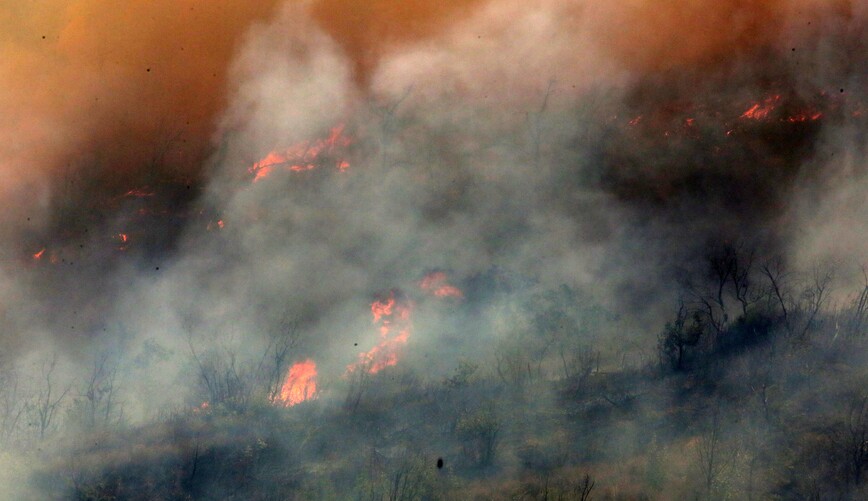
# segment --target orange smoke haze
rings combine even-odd
[[[226,69],[240,40],[253,21],[267,19],[278,1],[206,2],[191,0],[159,0],[118,4],[95,0],[74,0],[67,2],[35,0],[0,10],[0,113],[5,119],[0,126],[6,145],[0,146],[1,173],[8,180],[28,180],[27,170],[86,168],[114,175],[138,171],[198,167],[209,141],[213,121],[224,105]]]
[[[195,178],[209,147],[214,122],[226,104],[226,71],[243,36],[254,22],[269,20],[282,2],[278,0],[223,1],[163,0],[117,4],[97,0],[9,2],[0,12],[0,128],[5,140],[0,145],[0,189],[34,179],[36,173],[83,168],[130,185],[130,173],[178,173]],[[728,59],[740,51],[775,42],[794,12],[810,17],[821,3],[826,11],[845,16],[855,8],[851,0],[750,0],[704,0],[695,2],[631,0],[607,3],[540,0],[529,7],[523,2],[520,9],[555,9],[560,13],[558,29],[574,34],[577,41],[590,39],[593,49],[630,70],[642,72]],[[314,0],[309,3],[313,19],[341,46],[356,70],[357,81],[366,82],[382,57],[401,47],[425,41],[435,44],[451,27],[485,9],[515,6],[518,0]],[[577,60],[590,47],[576,42]]]
[[[446,27],[470,15],[478,7],[484,4],[487,0],[451,0],[441,1],[419,0],[317,0],[312,7],[313,16],[329,35],[338,42],[353,61],[358,79],[364,83],[379,59],[389,48],[439,34]]]

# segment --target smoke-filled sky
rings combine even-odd
[[[2,306],[16,332],[14,347],[58,346],[79,356],[94,338],[117,337],[134,358],[141,346],[163,346],[182,360],[188,336],[210,336],[251,347],[286,310],[305,327],[302,357],[317,356],[336,373],[366,346],[370,300],[392,289],[408,290],[432,270],[445,270],[457,285],[499,268],[532,283],[591,288],[602,302],[646,320],[674,301],[675,270],[715,241],[745,240],[804,264],[820,258],[864,262],[866,256],[865,143],[867,5],[857,1],[563,1],[545,0],[208,2],[168,0],[140,2],[6,0],[0,14],[0,192],[3,198]],[[340,123],[353,142],[339,153],[351,164],[345,173],[325,163],[308,173],[277,172],[253,184],[248,168],[269,153],[327,136]],[[148,220],[145,230],[116,197],[129,190],[175,183],[184,216]],[[99,233],[121,232],[140,233],[172,233],[154,249],[122,259]],[[42,248],[57,252],[66,272],[47,271],[30,257]],[[159,368],[136,382],[147,387],[158,374],[169,384],[176,373]],[[225,223],[223,231],[206,232],[203,212]],[[444,317],[431,314],[420,331],[437,332]],[[755,105],[767,115],[743,117]],[[435,351],[437,341],[417,341]]]

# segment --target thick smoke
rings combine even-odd
[[[805,270],[821,260],[851,266],[868,260],[865,156],[867,13],[864,3],[771,0],[759,2],[617,2],[469,0],[434,6],[432,2],[254,2],[239,6],[166,0],[110,10],[99,2],[73,2],[57,13],[45,2],[10,9],[0,17],[4,45],[0,73],[4,144],[0,149],[0,190],[10,206],[3,220],[0,313],[6,315],[3,350],[15,353],[33,380],[43,376],[54,353],[60,353],[59,373],[72,380],[91,369],[95,353],[110,353],[121,369],[126,421],[141,423],[197,404],[195,360],[231,352],[239,367],[255,363],[276,332],[290,325],[300,334],[291,358],[317,360],[325,401],[343,398],[326,390],[345,384],[346,367],[378,342],[369,307],[372,301],[396,295],[414,307],[412,333],[399,362],[434,378],[449,374],[463,358],[486,360],[526,324],[515,324],[517,309],[543,290],[581,291],[583,303],[599,305],[618,327],[586,335],[617,353],[642,357],[679,298],[683,276],[694,271],[710,248],[737,242]],[[340,124],[351,143],[326,153],[309,172],[279,170],[253,182],[252,166],[270,153],[328,136]],[[443,272],[464,296],[444,299],[428,296],[418,283],[431,272]],[[121,195],[145,188],[169,216],[134,216],[154,207]],[[147,224],[126,248],[110,236]],[[767,111],[759,120],[745,114],[755,106]],[[31,257],[45,247],[45,260]],[[56,247],[57,262],[46,261]]]
[[[225,103],[226,69],[240,39],[253,21],[265,19],[272,11],[274,2],[251,2],[236,6],[212,3],[163,1],[131,4],[122,9],[110,8],[98,1],[49,2],[39,1],[5,6],[0,18],[3,58],[0,74],[3,90],[0,96],[5,141],[1,157],[4,200],[11,197],[24,206],[9,223],[25,213],[39,219],[52,217],[43,213],[46,205],[57,204],[58,191],[73,179],[80,186],[95,178],[115,189],[125,189],[161,175],[196,177],[208,148],[213,122]]]

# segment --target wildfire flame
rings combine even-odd
[[[279,396],[275,400],[287,407],[293,406],[305,401],[317,398],[317,369],[316,364],[312,359],[308,359],[291,366],[281,388]]]
[[[33,259],[35,260],[39,260],[42,258],[45,253],[46,249],[44,248],[43,248],[41,250],[33,254]]]
[[[443,272],[434,272],[425,276],[419,283],[419,287],[423,290],[432,294],[438,297],[448,297],[463,298],[463,292],[458,288],[448,283],[446,274]]]
[[[823,114],[819,112],[812,112],[810,113],[800,113],[789,117],[785,120],[791,123],[805,122],[808,121],[814,121],[822,118]]]
[[[321,153],[333,154],[337,148],[346,147],[353,141],[343,134],[344,125],[340,124],[330,130],[328,138],[312,141],[305,141],[294,145],[283,151],[273,151],[251,166],[249,170],[254,176],[253,182],[257,182],[271,174],[276,167],[293,172],[301,172],[316,169],[320,164],[319,158]],[[341,159],[336,162],[336,168],[342,172],[347,170],[350,166],[348,161]]]
[[[781,101],[781,95],[776,94],[766,98],[762,102],[754,104],[742,114],[739,118],[760,121],[771,118],[772,112],[777,108]],[[786,117],[780,118],[782,122],[796,123],[820,120],[823,116],[823,113],[813,110],[804,110]]]
[[[761,120],[766,119],[774,109],[781,98],[780,94],[766,98],[763,102],[754,104],[739,117],[745,119]]]
[[[123,252],[127,250],[129,242],[129,236],[125,233],[119,233],[112,236],[118,243],[117,250]]]
[[[370,350],[359,354],[357,362],[347,366],[347,372],[353,372],[360,369],[373,374],[386,368],[397,364],[399,352],[409,339],[411,327],[410,318],[411,304],[397,300],[393,291],[386,300],[375,300],[371,305],[371,310],[374,324],[378,326],[380,337],[380,342]]]

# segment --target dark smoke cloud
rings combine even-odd
[[[185,218],[153,223],[155,233],[176,225],[171,243],[113,266],[101,251],[81,251],[71,279],[6,260],[1,298],[15,328],[34,336],[17,335],[10,347],[37,357],[60,347],[75,370],[93,346],[111,339],[123,359],[130,420],[145,420],[167,409],[191,404],[190,345],[231,350],[250,360],[261,352],[269,332],[288,314],[304,333],[294,358],[315,357],[325,380],[339,381],[346,366],[377,340],[368,308],[372,300],[394,291],[419,303],[407,359],[430,375],[448,373],[460,356],[490,359],[493,348],[520,328],[512,322],[523,294],[567,286],[584,291],[626,320],[621,326],[642,325],[642,335],[626,328],[607,343],[648,346],[678,296],[680,267],[691,267],[711,245],[740,240],[805,266],[819,258],[863,260],[866,255],[865,151],[866,7],[860,2],[684,2],[468,1],[289,2],[276,9],[272,2],[235,6],[164,1],[111,10],[100,3],[77,2],[52,15],[45,4],[11,10],[0,22],[7,27],[0,81],[11,82],[0,95],[6,137],[17,138],[0,146],[2,190],[28,210],[11,208],[5,232],[13,242],[47,240],[23,220],[35,206],[34,219],[59,221],[58,198],[68,177],[100,180],[76,185],[63,208],[79,209],[90,198],[108,221],[134,222],[128,206],[101,205],[107,184],[125,191],[164,177],[192,177],[180,185]],[[308,173],[277,172],[254,184],[248,169],[267,153],[327,135],[340,122],[354,141],[344,152],[351,168],[338,173],[332,157]],[[437,303],[417,290],[420,278],[439,269],[468,294],[463,301]],[[767,121],[743,120],[744,111],[774,95],[781,95]],[[784,124],[787,117],[812,110],[823,113],[821,120]],[[221,219],[223,231],[206,231],[207,218],[185,217],[188,212]],[[23,289],[34,301],[19,301]]]

